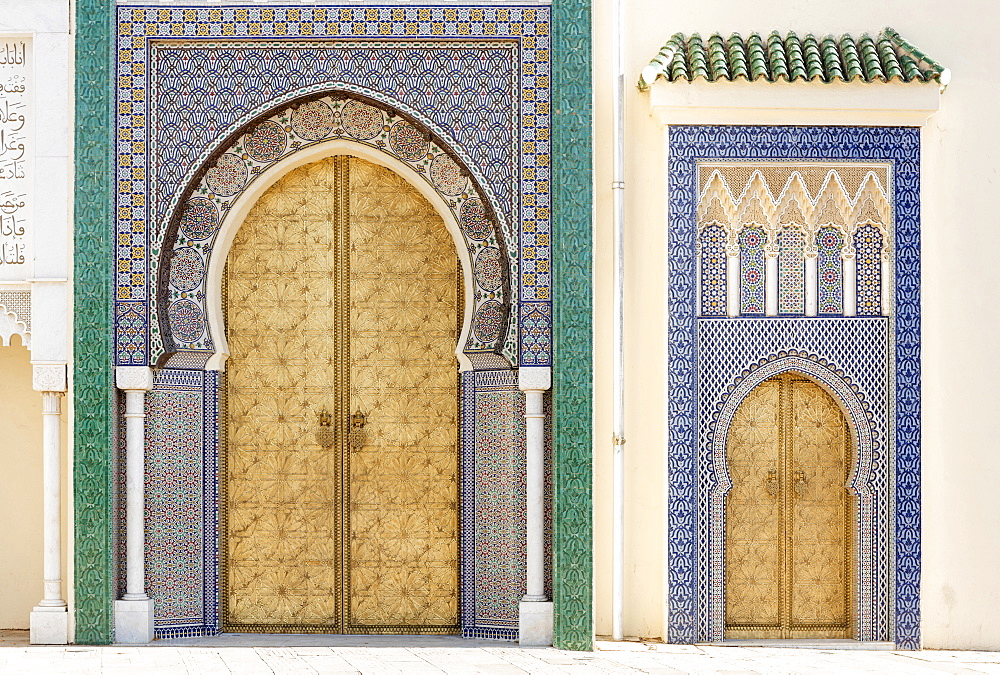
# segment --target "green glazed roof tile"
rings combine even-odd
[[[692,81],[700,78],[712,82],[723,80],[807,81],[922,82],[936,81],[944,88],[950,77],[948,70],[922,52],[888,26],[874,37],[866,33],[857,38],[847,34],[839,36],[807,34],[801,38],[792,31],[783,36],[775,30],[766,36],[755,32],[744,37],[736,33],[726,36],[716,33],[704,39],[698,34],[674,34],[642,72],[639,82],[639,89],[647,89],[660,76],[669,81]]]

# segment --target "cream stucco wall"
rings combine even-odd
[[[10,347],[0,347],[0,428],[4,432],[0,444],[0,581],[0,629],[27,629],[30,610],[42,598],[42,509],[41,396],[32,390],[32,375],[28,349],[19,345],[16,336]]]
[[[632,87],[642,69],[672,33],[790,30],[800,33],[876,32],[888,24],[952,70],[952,81],[922,135],[923,321],[923,524],[922,633],[927,648],[1000,648],[1000,534],[1000,493],[995,484],[1000,471],[1000,416],[993,412],[1000,367],[987,351],[997,343],[1000,267],[992,258],[1000,248],[1000,225],[994,204],[999,179],[1000,137],[992,131],[1000,104],[1000,92],[987,51],[1000,11],[988,0],[954,2],[943,10],[939,3],[849,0],[833,3],[790,1],[687,3],[674,0],[626,0],[627,119],[626,194],[626,373],[626,596],[624,630],[626,636],[662,637],[665,606],[664,455],[665,190],[661,129],[649,113],[649,96]],[[595,5],[596,197],[595,274],[595,547],[597,634],[611,633],[611,584],[612,240],[611,175],[612,143],[611,2],[600,0]]]

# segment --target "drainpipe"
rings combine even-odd
[[[612,636],[615,641],[623,641],[624,591],[624,446],[625,442],[624,413],[624,192],[624,103],[625,89],[623,0],[614,0],[613,7],[614,96],[613,103],[614,130],[613,195],[614,263],[615,289],[613,312],[614,331],[613,344],[614,355],[613,462],[613,597]]]

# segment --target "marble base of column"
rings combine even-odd
[[[519,645],[524,646],[551,646],[553,642],[553,603],[549,601],[540,602],[523,600],[519,604]]]
[[[30,614],[29,625],[30,629],[29,638],[31,644],[40,645],[63,645],[68,644],[68,614],[67,609],[65,605],[58,607],[36,606]]]
[[[115,643],[120,644],[146,644],[152,642],[154,638],[154,624],[153,599],[143,599],[141,600],[115,600]]]

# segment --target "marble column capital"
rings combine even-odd
[[[153,373],[152,369],[146,366],[117,366],[115,369],[115,379],[117,388],[126,391],[150,391],[153,387]]]
[[[67,391],[67,363],[34,363],[32,366],[32,383],[34,391],[61,393]]]
[[[518,369],[518,386],[521,391],[544,391],[551,388],[551,367],[543,366],[523,366]]]

